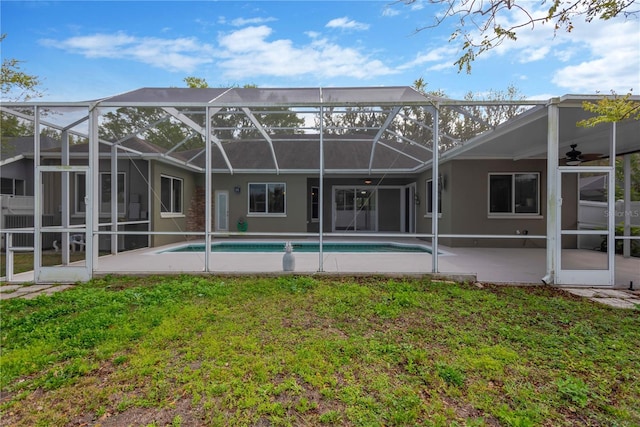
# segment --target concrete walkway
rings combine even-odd
[[[58,285],[45,285],[27,284],[23,285],[17,284],[0,286],[0,300],[6,300],[16,298],[32,299],[42,295],[48,295],[71,288],[73,285],[64,284]]]
[[[632,309],[640,309],[640,290],[629,291],[631,290],[607,289],[583,288],[563,288],[563,290],[573,295],[587,298],[590,300],[617,308]]]
[[[640,290],[599,289],[593,288],[559,288],[564,291],[575,296],[583,297],[595,302],[607,305],[612,307],[626,309],[640,309]],[[16,284],[0,286],[0,300],[5,300],[15,298],[31,299],[43,295],[50,295],[73,287],[73,285],[64,284],[60,285],[45,285],[27,284],[23,285]]]

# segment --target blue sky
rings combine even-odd
[[[23,70],[42,79],[45,92],[40,101],[77,101],[94,99],[143,87],[183,87],[185,76],[203,77],[213,87],[253,84],[263,87],[368,86],[410,85],[420,76],[426,81],[428,90],[442,90],[451,98],[461,98],[469,91],[479,94],[492,90],[504,91],[511,84],[529,98],[542,99],[565,94],[604,93],[615,92],[640,94],[640,20],[635,17],[585,23],[576,18],[572,33],[554,32],[550,24],[520,30],[517,42],[508,42],[474,61],[471,74],[459,73],[454,63],[460,54],[460,44],[448,42],[454,21],[434,29],[414,30],[430,25],[440,9],[420,1],[407,5],[392,0],[378,1],[30,1],[0,0],[1,32],[8,36],[1,44],[2,58],[19,58]],[[528,2],[526,7],[536,7],[540,2]],[[515,13],[502,19],[516,19]]]

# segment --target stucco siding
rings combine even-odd
[[[219,190],[229,191],[229,221],[230,231],[237,231],[237,222],[241,217],[247,222],[247,232],[307,232],[307,176],[303,175],[244,174],[224,175],[215,173],[212,178],[212,194]],[[249,183],[282,183],[286,185],[285,201],[286,205],[285,214],[254,214],[249,212]],[[213,212],[215,221],[215,199]],[[234,191],[238,188],[239,192]]]
[[[195,187],[195,178],[192,172],[176,167],[158,162],[154,162],[151,167],[152,173],[152,193],[151,200],[152,212],[151,217],[152,225],[151,229],[156,232],[184,232],[185,235],[152,235],[152,246],[159,246],[167,244],[186,240],[186,215],[189,207],[188,205],[192,198]],[[183,179],[182,196],[182,214],[167,215],[161,213],[161,179],[163,175]]]
[[[442,193],[442,213],[439,219],[439,234],[490,234],[514,236],[519,235],[546,235],[546,186],[547,179],[546,160],[540,159],[515,161],[514,160],[456,160],[440,165],[440,175],[444,177],[445,183]],[[527,173],[531,172],[539,174],[539,214],[521,216],[513,215],[493,216],[489,214],[488,202],[489,198],[489,173],[513,173]],[[440,238],[441,244],[449,246],[482,247],[544,247],[547,243],[541,239],[524,239]],[[575,207],[577,202],[577,182],[574,176],[567,176],[563,181],[563,203],[562,222],[564,228],[578,221]],[[431,216],[427,215],[426,182],[431,179],[431,170],[422,173],[418,181],[418,190],[425,199],[425,204],[422,208],[423,216],[419,221],[418,231],[427,233],[431,231]]]

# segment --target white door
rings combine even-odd
[[[215,205],[216,219],[215,224],[216,231],[224,232],[229,230],[229,220],[228,197],[228,191],[216,191],[215,194],[216,203]]]
[[[87,220],[91,207],[87,183],[88,167],[72,166],[41,166],[37,168],[40,176],[40,193],[38,197],[35,212],[39,220],[35,221],[34,252],[35,283],[70,283],[89,280],[91,276],[92,237],[87,226]]]
[[[605,203],[611,207],[615,206],[609,200],[615,197],[615,185],[611,167],[595,167],[577,166],[577,167],[559,167],[558,191],[559,197],[557,212],[558,225],[557,254],[556,264],[557,268],[555,280],[555,284],[594,286],[614,286],[615,235],[614,216],[603,214],[601,218],[585,221],[578,210],[586,203]],[[615,211],[608,209],[609,213]]]

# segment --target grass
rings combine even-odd
[[[640,311],[612,309],[544,287],[484,287],[409,279],[283,277],[279,278],[165,277],[145,277],[109,277],[92,281],[63,292],[30,300],[16,299],[1,301],[0,425],[20,426],[101,424],[159,426],[225,425],[470,426],[605,425],[640,426],[640,377]]]

